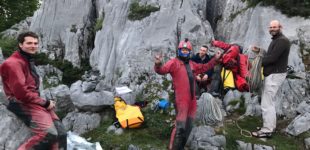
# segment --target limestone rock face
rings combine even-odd
[[[130,5],[133,0],[123,1],[108,1],[100,0],[97,10],[103,10],[105,15],[102,27],[102,29],[96,33],[95,42],[95,47],[91,54],[90,63],[93,68],[99,70],[104,77],[105,84],[123,84],[127,85],[140,83],[138,79],[143,79],[143,77],[153,74],[153,56],[160,53],[164,55],[166,61],[171,56],[175,57],[175,53],[178,42],[186,37],[193,43],[195,52],[197,52],[197,49],[201,44],[209,42],[213,36],[213,33],[209,24],[205,19],[206,2],[202,0],[184,1],[173,0],[169,1],[162,0],[156,1],[140,1],[141,5],[146,4],[158,7],[161,7],[159,11],[154,12],[149,16],[140,20],[134,21],[128,20],[127,16],[130,11]]]
[[[40,37],[41,48],[41,52],[48,53],[50,58],[63,58],[73,63],[74,66],[80,66],[81,58],[85,58],[85,56],[89,56],[92,45],[89,41],[91,37],[91,29],[92,23],[95,17],[94,12],[93,1],[78,0],[74,1],[66,0],[54,0],[52,1],[43,1],[40,8],[36,11],[32,19],[30,30],[34,31],[38,33]]]

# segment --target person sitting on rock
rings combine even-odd
[[[199,95],[204,91],[208,91],[209,88],[207,87],[209,86],[211,82],[211,78],[213,73],[213,69],[209,70],[209,71],[196,75],[197,85],[198,88],[197,91]],[[191,60],[197,63],[205,64],[209,62],[211,59],[211,57],[207,54],[209,49],[207,45],[202,45],[200,48],[199,52],[191,58]]]
[[[32,136],[19,146],[18,150],[28,150],[33,149],[37,150],[50,149],[56,150],[61,149],[66,149],[67,145],[67,133],[63,125],[54,111],[56,103],[54,100],[47,100],[40,97],[39,88],[40,80],[34,64],[34,55],[38,50],[38,35],[32,32],[26,32],[20,34],[18,37],[18,45],[19,49],[15,51],[12,55],[3,62],[0,67],[0,72],[2,79],[4,92],[9,102],[7,108],[23,121],[27,126],[31,128]]]

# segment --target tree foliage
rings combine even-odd
[[[259,3],[262,2],[262,4],[266,6],[270,6],[270,5],[274,6],[278,9],[282,11],[281,12],[288,15],[289,16],[300,16],[308,18],[310,15],[310,0],[246,0],[248,1],[250,6],[254,6]]]
[[[32,16],[35,10],[37,10],[39,2],[39,0],[0,0],[0,32],[5,30],[29,16]]]

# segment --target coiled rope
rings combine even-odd
[[[265,54],[266,53],[264,49],[259,48],[259,52],[256,55],[253,61],[252,62],[252,69],[251,67],[250,72],[251,76],[248,81],[250,88],[250,92],[258,92],[262,85],[262,61],[263,57]]]

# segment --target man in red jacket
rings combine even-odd
[[[19,117],[27,126],[31,128],[33,135],[22,144],[19,146],[18,150],[26,150],[33,149],[38,150],[47,149],[51,149],[55,150],[60,149],[66,149],[66,130],[54,111],[55,105],[55,101],[41,98],[39,94],[39,88],[40,80],[35,68],[33,56],[38,50],[38,36],[32,32],[26,32],[18,35],[18,45],[19,49],[16,51],[8,58],[4,61],[0,68],[4,91],[9,101],[7,108]]]
[[[171,135],[169,149],[179,150],[184,148],[188,137],[191,131],[196,112],[196,108],[195,85],[195,75],[203,73],[213,68],[216,63],[216,60],[220,59],[221,54],[219,51],[215,56],[215,57],[205,64],[198,64],[190,60],[190,55],[192,48],[191,43],[186,39],[180,42],[177,57],[170,60],[162,66],[162,56],[158,55],[155,56],[155,64],[154,68],[157,73],[163,75],[169,73],[172,77],[173,82],[173,86],[175,93],[175,106],[177,114],[176,115],[176,123]]]

